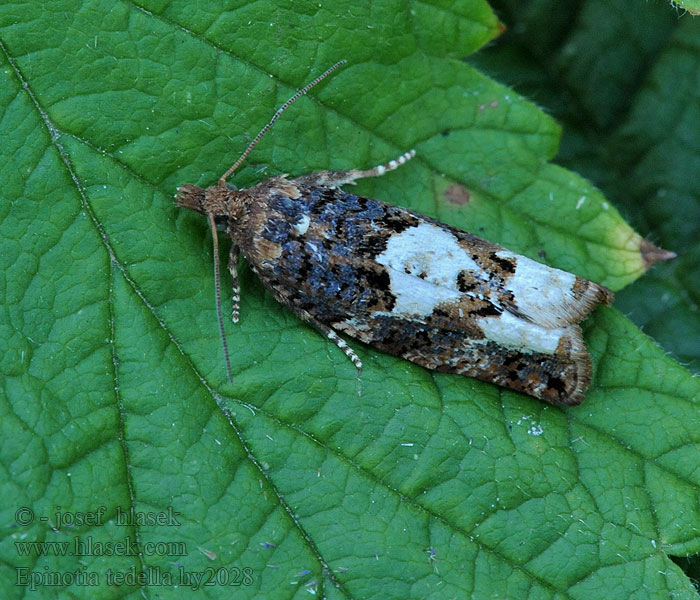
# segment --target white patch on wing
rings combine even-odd
[[[292,226],[294,230],[297,235],[301,235],[305,234],[309,227],[310,223],[310,217],[307,215],[302,215],[299,220]]]
[[[443,302],[457,301],[461,295],[458,291],[436,285],[412,275],[390,269],[391,289],[396,298],[396,302],[392,310],[394,314],[398,313],[406,315],[419,316],[426,316],[432,313],[435,306]]]
[[[567,328],[548,329],[519,319],[506,311],[496,317],[482,317],[476,321],[488,339],[511,349],[538,352],[549,354],[554,353],[562,336],[568,332]]]
[[[577,277],[568,272],[546,266],[528,258],[505,251],[500,251],[496,254],[503,259],[516,259],[516,269],[514,274],[507,279],[505,288],[513,293],[516,305],[521,312],[530,317],[537,323],[547,328],[570,323],[573,312],[570,307],[577,303],[571,292]]]
[[[376,258],[377,262],[387,268],[391,282],[391,292],[396,296],[396,304],[391,312],[423,316],[431,314],[435,306],[443,302],[459,300],[461,294],[457,289],[457,277],[460,271],[467,269],[476,272],[482,271],[450,232],[430,223],[422,223],[389,238],[386,249]]]

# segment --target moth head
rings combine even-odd
[[[246,191],[237,191],[225,184],[217,184],[205,189],[190,184],[178,188],[176,198],[176,206],[185,208],[206,216],[212,216],[216,218],[218,223],[222,220],[239,218],[247,197]]]
[[[181,186],[177,189],[176,202],[177,206],[189,209],[202,214],[206,214],[206,193],[204,189],[194,185],[189,184]]]

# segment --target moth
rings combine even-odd
[[[593,370],[578,323],[599,303],[610,304],[614,296],[609,289],[565,271],[552,268],[473,235],[407,209],[344,191],[342,187],[363,178],[380,176],[404,164],[416,154],[412,149],[386,164],[366,170],[321,171],[290,179],[285,175],[275,175],[248,189],[237,189],[226,182],[283,112],[296,100],[346,62],[340,61],[287,100],[215,185],[205,189],[189,184],[178,188],[177,206],[205,215],[212,231],[217,312],[229,379],[231,371],[221,313],[217,223],[233,241],[227,264],[233,281],[232,320],[238,323],[240,291],[237,269],[241,253],[267,290],[282,304],[337,345],[361,373],[362,362],[340,333],[429,369],[467,375],[534,396],[555,405],[574,405],[583,401]]]

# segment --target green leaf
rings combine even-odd
[[[173,193],[182,183],[212,184],[285,99],[339,59],[349,64],[287,111],[234,178],[243,187],[275,173],[300,174],[323,168],[370,167],[416,147],[417,157],[398,171],[357,186],[360,192],[433,215],[535,258],[620,289],[645,273],[645,244],[597,189],[579,175],[549,162],[557,152],[561,128],[534,105],[460,60],[498,35],[502,28],[485,2],[465,0],[402,7],[393,3],[239,3],[226,8],[188,2],[124,4],[101,2],[6,3],[0,7],[2,201],[0,205],[0,339],[0,396],[2,525],[0,585],[3,598],[22,598],[32,584],[35,598],[183,597],[179,587],[196,588],[207,597],[449,598],[453,597],[566,598],[695,597],[691,583],[668,556],[698,552],[698,382],[615,309],[600,308],[584,327],[597,372],[584,406],[564,411],[472,379],[433,373],[354,343],[366,366],[361,383],[343,353],[276,304],[250,272],[243,273],[242,323],[226,324],[235,380],[227,384],[215,319],[211,243],[204,220],[173,207]],[[27,542],[55,542],[41,554]]]
[[[697,15],[700,14],[700,2],[697,0],[673,0],[674,4],[676,4],[693,15]]]

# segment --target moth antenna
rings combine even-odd
[[[216,226],[213,214],[207,213],[208,221],[211,229],[213,241],[214,274],[215,276],[215,291],[217,315],[222,343],[225,359],[228,382],[232,382],[232,373],[223,321],[221,306],[220,279],[219,254],[218,247],[218,239],[216,231]]]
[[[224,185],[227,179],[240,165],[254,148],[263,136],[273,125],[285,110],[298,99],[319,83],[339,67],[346,64],[347,60],[341,60],[335,64],[311,82],[304,87],[300,89],[279,108],[270,120],[260,131],[237,160],[221,177],[218,182],[219,185]]]

